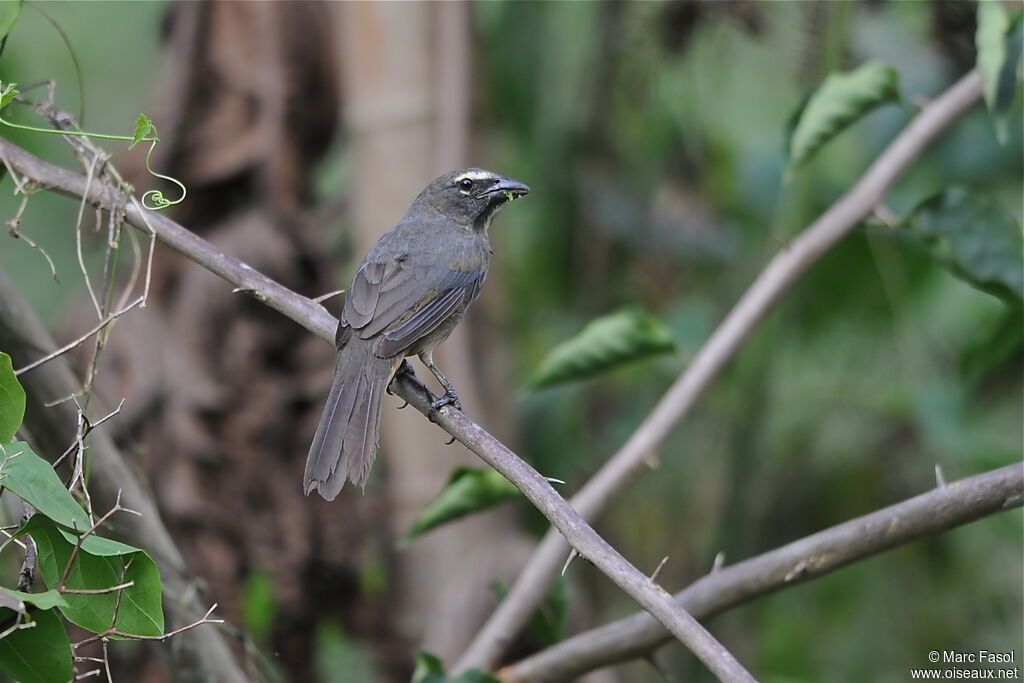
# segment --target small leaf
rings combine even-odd
[[[3,600],[2,606],[10,607],[18,610],[18,606],[12,606],[11,600],[16,605],[22,602],[33,605],[38,608],[43,609],[50,609],[54,607],[63,607],[67,606],[66,601],[62,595],[54,589],[39,593],[28,593],[11,589],[0,587],[0,600]]]
[[[0,670],[21,683],[67,683],[74,675],[70,642],[64,624],[56,612],[50,609],[31,611],[31,619],[36,624],[32,627],[17,630],[0,640]],[[0,623],[9,625],[9,618],[13,617],[13,613],[0,608]]]
[[[410,683],[447,683],[447,677],[446,677],[440,660],[434,655],[422,650],[418,650],[414,655],[415,661],[415,668]]]
[[[145,139],[149,134],[153,126],[152,122],[145,114],[141,113],[138,118],[137,118],[133,135],[129,148],[130,149]]]
[[[451,683],[503,683],[500,680],[478,669],[472,669],[465,672],[456,678],[451,680]]]
[[[977,16],[977,29],[975,37],[977,52],[977,66],[983,77],[983,91],[986,104],[995,121],[998,141],[1005,145],[1008,139],[1007,119],[1017,85],[1017,68],[1024,46],[1024,27],[1019,14],[1011,18],[999,0],[982,0],[978,3]]]
[[[533,389],[586,378],[614,369],[631,362],[663,354],[673,353],[676,347],[671,335],[661,322],[638,311],[628,309],[601,317],[589,323],[569,339],[555,347],[540,364],[527,383],[527,388]]]
[[[277,601],[273,577],[269,572],[257,569],[249,574],[244,581],[241,588],[241,603],[242,623],[246,630],[256,641],[264,641],[271,635],[277,612]]]
[[[0,90],[0,110],[1,110],[8,106],[20,92],[17,88],[15,83],[9,83]]]
[[[798,168],[809,160],[828,142],[861,117],[886,102],[899,101],[898,74],[893,68],[879,61],[869,61],[852,72],[830,74],[808,99],[800,114],[792,133],[787,151],[789,159],[787,173]]]
[[[972,387],[1009,361],[1017,356],[1024,345],[1024,310],[1019,306],[1005,307],[1001,317],[987,330],[979,330],[977,339],[962,351],[959,362],[960,376],[965,386]]]
[[[113,540],[92,535],[85,539],[67,580],[67,587],[82,589],[106,589],[129,581],[132,586],[123,589],[119,607],[116,592],[93,594],[66,594],[67,605],[60,610],[68,620],[88,630],[99,633],[113,626],[126,633],[145,636],[162,635],[164,623],[161,600],[162,596],[159,572],[153,560],[143,551]],[[30,533],[38,548],[38,565],[45,584],[52,589],[57,589],[78,538],[72,533],[58,527],[42,514],[36,514],[16,534]],[[117,619],[114,624],[115,608]]]
[[[22,0],[0,0],[0,42],[6,39],[17,20],[19,16],[22,3]]]
[[[919,204],[900,227],[907,227],[927,247],[934,257],[954,274],[977,288],[994,295],[1013,305],[1020,305],[1024,295],[1024,236],[1012,215],[991,200],[975,195],[962,188],[953,188],[944,191]]]
[[[0,482],[24,501],[35,507],[38,511],[60,524],[79,531],[86,531],[91,525],[88,516],[67,490],[50,464],[32,452],[28,444],[24,442],[15,442],[4,446],[0,444],[0,450],[6,462],[0,471]]]
[[[10,356],[0,351],[0,444],[6,444],[11,441],[23,421],[27,395],[15,376]]]
[[[549,646],[563,640],[567,631],[570,602],[568,578],[560,574],[547,592],[541,604],[531,616],[525,627],[525,631],[534,639],[544,646]],[[509,590],[507,584],[496,580],[489,586],[499,602],[507,597]]]
[[[476,469],[461,467],[455,470],[442,491],[428,505],[418,517],[400,542],[404,544],[432,529],[446,523],[462,517],[522,496],[519,490],[499,473],[491,468]]]

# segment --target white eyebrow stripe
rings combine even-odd
[[[493,178],[492,174],[486,171],[478,170],[472,170],[474,171],[469,171],[457,177],[454,181],[457,183],[464,179],[468,178],[472,180],[480,180]]]

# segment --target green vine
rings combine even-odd
[[[0,123],[14,129],[37,133],[60,135],[72,135],[97,139],[130,141],[129,150],[139,143],[148,142],[150,146],[145,159],[146,170],[152,176],[173,183],[181,189],[181,196],[173,200],[166,198],[160,189],[147,190],[140,199],[145,208],[156,211],[181,203],[187,195],[187,190],[183,183],[172,177],[154,171],[151,165],[151,157],[156,145],[160,140],[155,124],[144,114],[140,114],[136,121],[134,133],[130,136],[93,133],[78,131],[64,131],[19,124],[7,120],[0,116]],[[0,90],[0,111],[6,108],[19,94],[15,83],[9,83]]]

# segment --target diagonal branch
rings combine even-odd
[[[436,422],[517,486],[565,537],[581,556],[589,560],[685,644],[722,680],[750,681],[754,678],[695,620],[673,601],[665,590],[651,581],[597,534],[545,479],[500,442],[460,412],[447,407],[437,413]],[[190,259],[325,339],[333,342],[337,321],[316,303],[295,293],[212,245],[165,216],[148,211],[133,199],[127,203],[126,219],[133,226],[156,237]],[[109,210],[124,206],[123,193],[111,184],[92,180],[42,160],[0,137],[0,156],[14,170],[55,190]],[[433,397],[418,381],[404,375],[395,392],[426,415]]]
[[[982,98],[981,73],[972,70],[922,110],[863,174],[857,184],[772,259],[683,372],[624,445],[569,502],[585,519],[592,520],[644,469],[645,462],[684,417],[760,323],[804,272],[862,221],[881,203],[891,186],[945,129]],[[492,668],[542,599],[555,577],[566,548],[556,532],[549,531],[508,593],[457,664],[456,671],[475,667]]]
[[[833,527],[737,564],[708,574],[674,596],[696,618],[706,619],[738,605],[775,591],[822,576],[849,564],[929,535],[945,531],[995,513],[1019,507],[1024,503],[1024,465],[1018,463],[964,479]],[[668,634],[647,615],[639,613],[566,640],[501,670],[501,679],[510,683],[533,683],[573,680],[591,670],[648,654],[669,640]]]

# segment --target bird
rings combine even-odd
[[[446,173],[432,182],[416,197],[403,219],[376,242],[363,259],[347,290],[335,338],[337,351],[331,387],[307,457],[303,483],[305,496],[315,491],[326,500],[334,500],[348,480],[364,489],[377,451],[381,399],[397,372],[414,372],[405,357],[418,356],[444,389],[443,395],[433,401],[427,414],[432,418],[444,405],[463,409],[455,388],[433,361],[433,350],[448,337],[480,293],[488,272],[492,252],[487,231],[495,215],[509,203],[531,191],[523,182],[478,168],[469,168]]]

